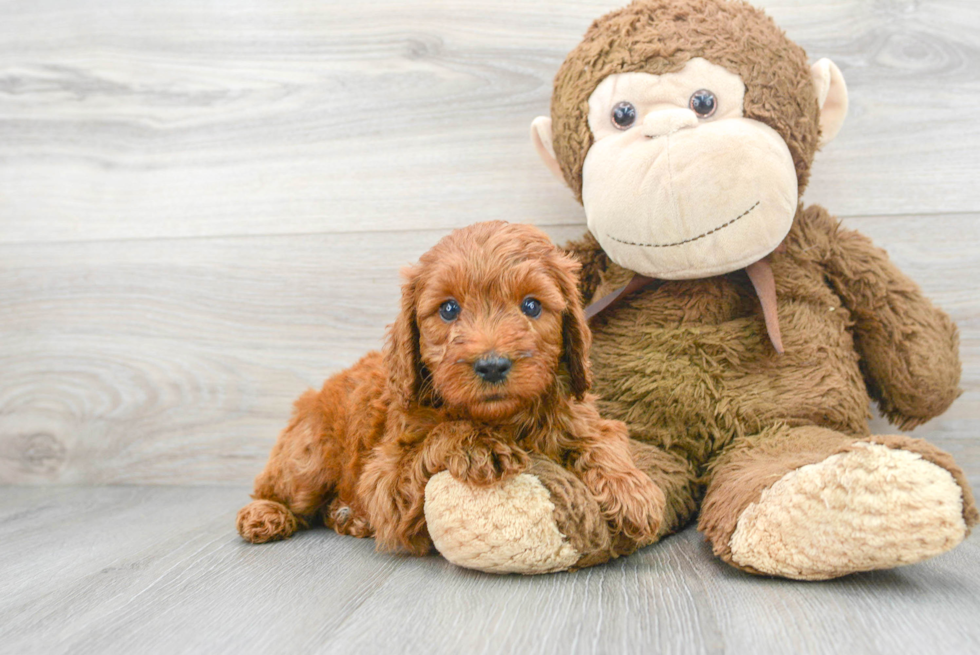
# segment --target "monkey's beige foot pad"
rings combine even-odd
[[[486,572],[536,574],[568,569],[579,560],[580,554],[559,531],[554,515],[555,508],[548,490],[535,475],[521,474],[498,486],[483,488],[472,487],[457,481],[446,471],[433,476],[426,486],[424,509],[429,533],[437,550],[449,561],[459,566]]]
[[[950,473],[913,453],[875,444],[859,443],[854,450],[832,456],[819,463],[802,467],[785,475],[742,512],[730,542],[733,562],[766,573],[790,578],[816,580],[834,578],[854,572],[888,568],[917,562],[944,552],[959,544],[968,532],[963,516],[963,492]]]

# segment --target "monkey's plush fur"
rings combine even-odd
[[[899,436],[871,436],[868,424],[871,399],[893,423],[908,430],[944,412],[960,393],[957,327],[868,238],[845,228],[822,207],[800,205],[783,246],[770,257],[786,354],[778,355],[769,341],[759,301],[745,270],[701,279],[654,282],[593,319],[592,365],[602,415],[626,421],[634,441],[634,457],[668,499],[660,536],[685,526],[700,509],[699,526],[722,560],[749,572],[815,580],[917,561],[956,546],[979,519],[969,484],[951,456],[922,440]],[[805,54],[758,10],[743,2],[720,0],[646,0],[596,20],[557,74],[551,108],[555,154],[568,184],[581,201],[583,162],[593,140],[587,121],[589,94],[609,74],[638,71],[659,75],[678,70],[692,57],[701,57],[740,75],[746,84],[744,113],[777,131],[790,149],[802,193],[819,139],[819,109]],[[539,477],[552,494],[554,524],[579,556],[526,572],[581,567],[631,552],[643,544],[624,535],[584,529],[598,509],[574,480],[556,468]],[[566,247],[582,264],[582,296],[595,299],[625,285],[634,274],[616,265],[589,234]],[[443,487],[426,502],[439,502],[440,512],[428,512],[430,525],[449,532],[469,506],[460,489]],[[436,544],[448,559],[475,568],[502,570],[492,559],[472,554],[465,543]],[[500,509],[473,539],[483,546],[494,543],[502,521],[524,522],[520,507]]]

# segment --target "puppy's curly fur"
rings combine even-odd
[[[623,422],[601,419],[588,392],[591,380],[588,357],[591,338],[577,288],[578,264],[556,248],[545,234],[530,226],[494,222],[477,224],[449,234],[405,272],[400,315],[390,328],[383,353],[370,353],[352,367],[328,379],[320,391],[309,390],[297,400],[291,422],[280,435],[263,472],[256,478],[254,501],[238,512],[237,528],[244,539],[257,543],[288,537],[317,516],[340,534],[376,538],[379,547],[423,554],[432,548],[423,513],[425,483],[435,474],[446,469],[457,479],[477,486],[497,484],[527,469],[531,453],[548,458],[574,472],[595,496],[613,528],[640,540],[652,539],[659,529],[664,509],[664,493],[633,463]],[[511,364],[501,380],[481,378],[476,363],[489,357]],[[440,310],[449,299],[460,307],[457,317]]]

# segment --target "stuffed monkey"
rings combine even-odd
[[[603,308],[592,320],[595,387],[603,414],[629,424],[635,459],[668,498],[660,536],[678,530],[699,514],[698,526],[723,561],[748,572],[800,579],[822,579],[916,562],[948,550],[962,541],[979,518],[967,481],[952,457],[920,439],[869,434],[869,400],[895,425],[909,430],[944,412],[959,394],[958,330],[868,238],[842,227],[825,209],[799,203],[816,150],[836,136],[847,111],[847,94],[840,70],[826,58],[809,66],[805,53],[760,11],[739,0],[639,0],[596,21],[565,61],[555,79],[550,118],[535,119],[531,140],[547,166],[570,187],[585,209],[589,233],[567,247],[583,264],[582,293]],[[441,473],[429,483],[424,509],[437,550],[456,564],[487,571],[542,572],[589,566],[647,545],[611,532],[597,516],[597,505],[574,476],[554,464],[540,462],[503,487],[474,490]]]

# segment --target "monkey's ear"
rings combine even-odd
[[[841,128],[848,110],[848,95],[846,85],[842,74],[838,67],[829,59],[822,58],[811,66],[812,79],[817,93],[820,110],[820,135],[819,146],[822,147],[834,139]]]
[[[543,162],[546,166],[558,180],[564,183],[564,177],[554,152],[552,130],[552,121],[550,117],[539,116],[532,122],[530,131],[531,135],[531,139],[536,151]]]

